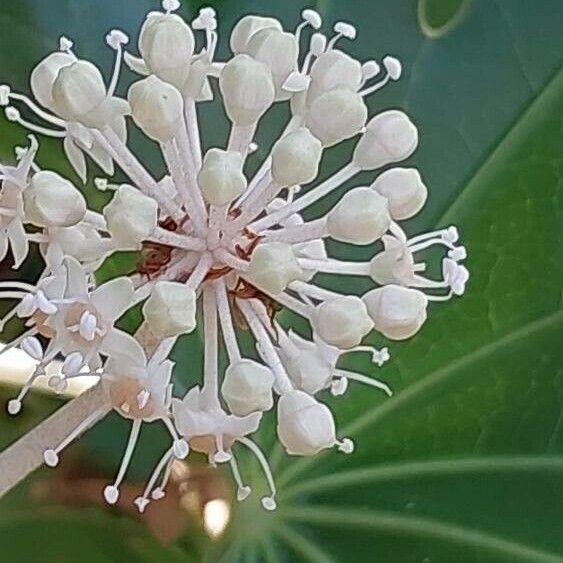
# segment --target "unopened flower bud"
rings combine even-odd
[[[226,112],[230,120],[237,125],[246,126],[255,124],[272,104],[275,97],[275,90],[271,73],[267,66],[247,55],[242,54],[236,56],[227,63],[221,73],[219,80],[220,89],[222,94]]]
[[[150,236],[157,226],[158,208],[156,201],[142,193],[137,189],[128,185],[123,185],[116,191],[112,200],[104,209],[103,213],[107,223],[108,230],[118,243],[124,245],[129,248],[136,249],[141,241]]]
[[[307,99],[309,104],[320,95],[329,91],[341,88],[346,88],[354,92],[358,91],[361,85],[363,77],[362,66],[359,62],[340,50],[332,49],[323,53],[317,58],[312,66],[310,75],[312,80]]]
[[[253,252],[248,271],[249,276],[260,288],[269,293],[276,295],[284,291],[288,284],[300,278],[303,273],[297,262],[291,246],[288,244],[279,242],[260,243]]]
[[[30,81],[31,89],[34,96],[40,104],[47,108],[51,109],[54,105],[53,94],[53,85],[61,69],[70,65],[76,62],[76,57],[68,53],[58,51],[51,54],[38,63],[31,74]]]
[[[63,255],[68,255],[83,263],[96,263],[104,258],[108,248],[107,243],[107,239],[102,238],[98,231],[86,223],[82,222],[74,226],[66,228],[59,229],[56,236],[56,241],[61,248]]]
[[[356,135],[364,128],[368,115],[368,110],[361,95],[346,88],[339,88],[325,93],[314,99],[307,112],[306,125],[325,147],[329,147]]]
[[[370,262],[370,275],[374,281],[380,285],[395,284],[408,286],[413,281],[415,274],[415,263],[413,255],[405,244],[393,237],[387,235],[383,237],[384,250],[374,255]]]
[[[181,94],[175,87],[153,75],[136,82],[129,88],[128,97],[134,121],[143,132],[152,139],[161,143],[169,141],[175,134],[180,126],[183,112],[183,102]]]
[[[23,191],[24,205],[26,218],[37,226],[50,227],[66,227],[74,225],[82,220],[86,211],[86,201],[81,192],[69,181],[52,171],[40,171],[33,176],[27,189]]]
[[[272,408],[273,404],[272,390],[274,382],[274,375],[270,369],[252,360],[244,359],[232,364],[227,368],[221,389],[222,395],[232,413],[238,416],[244,416],[256,411],[266,411]]]
[[[238,151],[226,151],[216,148],[212,148],[206,153],[203,164],[198,176],[198,183],[205,201],[210,204],[220,206],[229,204],[244,192],[247,186],[247,180],[242,171],[243,163],[243,157]]]
[[[181,334],[192,332],[196,326],[196,293],[184,284],[170,281],[160,281],[153,288],[150,296],[143,306],[143,315],[154,335],[158,338],[167,338],[177,336]]]
[[[106,88],[101,73],[97,67],[88,61],[80,60],[61,68],[53,84],[52,93],[54,109],[63,119],[73,122],[79,122],[88,127],[100,127],[106,124],[109,118],[109,105]]]
[[[141,30],[139,40],[139,50],[144,61],[151,73],[181,89],[187,79],[194,50],[194,39],[192,30],[180,16],[173,14],[150,13]]]
[[[334,366],[315,349],[308,350],[304,348],[297,353],[294,353],[290,350],[281,349],[280,355],[289,376],[292,382],[298,389],[302,390],[311,395],[315,394],[327,387],[332,378]]]
[[[427,317],[427,298],[424,293],[418,290],[396,285],[388,285],[373,290],[364,295],[363,300],[374,323],[375,329],[388,338],[394,340],[403,340],[411,337],[420,329]]]
[[[276,100],[286,100],[292,95],[282,89],[282,87],[289,75],[297,68],[298,58],[298,47],[295,35],[272,28],[267,28],[257,31],[249,40],[246,52],[248,54],[258,61],[262,62],[271,70],[273,82],[276,90]]]
[[[330,236],[340,241],[360,245],[373,243],[383,235],[389,227],[391,220],[387,199],[372,189],[365,187],[359,187],[348,191],[329,213],[327,217],[327,226]]]
[[[278,436],[289,455],[313,456],[323,449],[333,447],[336,442],[336,433],[334,420],[330,409],[303,391],[295,390],[282,396],[278,403],[278,419],[277,430]]]
[[[366,126],[366,130],[357,144],[354,154],[354,162],[364,170],[373,170],[392,163],[404,160],[412,154],[418,145],[418,134],[417,129],[405,113],[397,110],[389,110],[375,116]]]
[[[410,218],[417,214],[422,208],[426,201],[428,193],[427,189],[422,180],[418,171],[413,168],[393,168],[381,174],[374,182],[371,187],[387,199],[392,217],[396,220],[402,220]]]
[[[236,54],[246,53],[250,39],[260,30],[271,29],[282,31],[282,27],[279,21],[274,18],[249,15],[240,19],[233,29],[230,38],[230,46],[233,53]]]
[[[306,128],[300,128],[282,137],[274,146],[272,152],[272,175],[275,182],[281,187],[306,184],[314,180],[317,176],[322,153],[322,143]]]
[[[315,331],[324,342],[341,349],[348,349],[357,346],[373,327],[373,323],[369,316],[364,302],[358,296],[341,296],[324,302],[315,308],[312,316],[312,320]]]

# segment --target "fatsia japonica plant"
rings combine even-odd
[[[69,38],[60,38],[59,50],[46,56],[30,74],[34,100],[1,85],[0,101],[8,118],[34,133],[59,138],[76,173],[86,182],[88,158],[113,177],[115,165],[129,177],[128,183],[117,185],[108,179],[95,178],[97,189],[115,192],[101,214],[89,209],[80,189],[59,174],[39,167],[37,138],[29,136],[29,147],[16,149],[17,164],[1,166],[0,219],[0,257],[11,252],[16,270],[27,257],[30,244],[37,244],[45,266],[36,284],[3,280],[0,298],[16,302],[1,324],[20,317],[27,329],[3,350],[19,346],[37,361],[32,376],[8,405],[9,414],[17,415],[36,379],[46,376],[51,389],[62,394],[73,377],[96,376],[100,381],[71,415],[58,420],[61,439],[48,432],[40,435],[41,457],[48,466],[57,466],[62,450],[112,409],[131,421],[130,437],[115,481],[103,490],[106,501],[115,504],[143,423],[162,422],[170,432],[170,445],[135,502],[142,512],[150,501],[163,497],[172,462],[194,451],[206,454],[211,464],[230,464],[240,500],[250,495],[235,459],[237,444],[250,449],[261,465],[270,493],[261,500],[267,510],[276,509],[276,485],[265,455],[250,436],[259,428],[264,411],[277,410],[277,437],[289,455],[310,457],[330,447],[349,455],[354,449],[353,437],[341,436],[322,394],[344,395],[349,382],[371,386],[391,396],[391,388],[370,376],[338,368],[339,359],[349,352],[366,352],[379,367],[390,358],[387,348],[376,349],[361,343],[373,329],[392,341],[408,339],[423,327],[430,305],[462,295],[469,276],[455,226],[409,238],[398,223],[417,214],[427,201],[427,189],[417,169],[398,166],[418,148],[418,130],[405,113],[393,108],[369,117],[365,99],[401,76],[401,63],[393,56],[361,63],[342,49],[357,35],[354,26],[338,21],[331,36],[323,35],[320,14],[307,8],[296,31],[285,31],[273,17],[245,16],[235,25],[230,38],[232,59],[217,62],[216,11],[204,7],[190,25],[174,13],[180,6],[178,0],[163,0],[161,12],[149,12],[140,32],[138,56],[127,51],[128,36],[120,30],[109,31],[105,42],[116,52],[114,69],[108,85],[94,63],[81,59]],[[204,366],[201,382],[180,398],[174,397],[172,351],[179,337],[198,328],[204,337]],[[254,139],[259,122],[272,105],[286,102],[292,117],[254,176],[245,174],[247,157],[256,150]],[[215,80],[232,128],[225,147],[212,148],[202,155],[197,105],[213,98]],[[128,119],[161,148],[167,168],[155,179],[127,146]],[[96,271],[111,254],[139,250],[137,272],[96,284]],[[353,187],[324,215],[305,221],[301,213],[362,172],[373,172],[372,184]],[[325,150],[352,138],[358,138],[347,165],[324,181],[316,181]],[[340,294],[317,283],[317,273],[339,276],[366,276],[374,288],[361,296]],[[325,238],[374,249],[372,260],[360,262],[336,260],[327,254]],[[284,308],[308,320],[311,337],[297,334],[275,315]],[[116,320],[140,304],[144,320],[133,335],[116,327]],[[115,94],[123,61],[140,76],[123,100]],[[426,275],[425,253],[431,246],[440,250],[441,276]],[[34,466],[24,455],[15,458],[10,478],[14,484]],[[256,343],[255,357],[244,357],[239,344],[240,331],[250,331]],[[61,357],[60,374],[47,376],[46,367]],[[224,344],[229,365],[220,371],[219,351]],[[202,327],[197,326],[197,306],[202,308]]]

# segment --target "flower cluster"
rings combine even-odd
[[[0,282],[0,298],[16,302],[1,324],[23,319],[27,330],[5,348],[20,346],[36,360],[35,372],[7,408],[17,415],[27,392],[55,358],[63,357],[61,372],[47,381],[56,392],[63,392],[69,380],[89,374],[98,377],[105,401],[64,440],[43,452],[46,465],[56,466],[61,450],[110,409],[132,421],[130,438],[116,480],[103,491],[107,501],[115,504],[143,422],[161,421],[170,431],[171,443],[136,504],[142,512],[151,499],[162,498],[173,459],[186,457],[191,449],[206,454],[211,464],[230,463],[241,501],[249,494],[232,452],[237,442],[252,450],[263,468],[271,493],[261,500],[266,510],[275,508],[275,485],[266,458],[249,436],[258,429],[264,412],[276,408],[278,438],[289,455],[310,456],[330,447],[351,454],[354,442],[338,435],[332,412],[323,401],[323,391],[342,396],[352,381],[392,394],[388,386],[373,378],[338,368],[339,357],[350,352],[368,352],[378,367],[390,358],[386,347],[379,350],[361,343],[373,329],[391,341],[411,338],[425,323],[429,304],[463,294],[468,275],[455,226],[409,238],[397,222],[415,216],[427,200],[427,190],[417,169],[394,166],[414,153],[418,143],[418,131],[405,113],[389,109],[369,118],[366,97],[401,77],[401,64],[392,56],[361,63],[339,48],[357,35],[353,25],[337,22],[330,38],[321,33],[322,18],[314,10],[303,10],[303,20],[294,32],[285,31],[277,19],[246,15],[235,26],[229,39],[233,57],[224,63],[215,60],[217,39],[215,10],[204,7],[189,26],[176,12],[178,0],[163,0],[163,12],[149,12],[140,32],[137,57],[127,51],[128,37],[119,30],[110,31],[105,41],[115,52],[115,68],[107,86],[97,66],[76,56],[71,40],[61,37],[59,49],[42,60],[31,73],[32,99],[3,85],[0,94],[7,118],[38,134],[62,139],[66,156],[84,182],[90,158],[111,177],[116,164],[130,180],[120,186],[97,177],[96,188],[115,192],[101,214],[89,209],[81,191],[70,181],[37,165],[38,142],[31,135],[29,147],[16,149],[17,165],[0,167],[0,258],[10,251],[17,269],[27,256],[30,243],[36,243],[46,266],[35,285],[13,281]],[[203,312],[204,370],[201,386],[192,387],[182,399],[173,398],[171,352],[179,336],[195,331],[198,303]],[[271,105],[288,101],[292,117],[252,178],[245,173],[246,158],[257,149],[253,139],[259,123]],[[212,148],[202,155],[196,104],[212,99],[219,92],[231,126],[226,148]],[[161,178],[154,178],[127,146],[127,118],[161,147],[167,169]],[[363,171],[382,171],[370,185],[349,188],[328,214],[306,221],[301,213]],[[140,251],[137,272],[96,285],[96,270],[111,253]],[[375,287],[363,296],[341,294],[317,284],[316,273],[370,277]],[[316,183],[322,154],[328,148],[353,137],[358,139],[348,164],[327,179]],[[374,258],[363,263],[329,258],[324,242],[328,239],[374,248]],[[309,321],[312,337],[307,339],[282,326],[274,314],[284,307]],[[142,304],[143,322],[134,336],[116,328],[115,323],[130,307]],[[438,279],[426,278],[423,254],[430,247],[442,248],[442,276]],[[115,94],[122,62],[142,77],[129,88],[126,101]],[[249,329],[256,342],[256,358],[242,357],[236,329]],[[217,359],[221,340],[229,357],[223,374]],[[34,113],[33,121],[25,120],[18,108]]]

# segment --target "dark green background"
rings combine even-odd
[[[420,168],[431,192],[427,207],[406,227],[411,233],[457,223],[468,249],[472,277],[464,299],[434,307],[422,332],[408,343],[389,343],[393,361],[376,373],[397,391],[391,401],[356,387],[343,399],[332,401],[341,433],[355,438],[358,452],[348,458],[331,453],[311,460],[288,461],[272,444],[271,427],[260,438],[272,457],[280,486],[279,511],[266,515],[252,499],[238,508],[224,540],[213,544],[192,535],[173,547],[159,547],[136,522],[91,508],[80,510],[30,504],[28,486],[20,487],[0,503],[0,543],[3,562],[37,562],[246,561],[335,563],[344,562],[563,562],[563,374],[561,289],[562,283],[563,72],[562,0],[323,0],[306,5],[318,9],[328,24],[344,18],[357,24],[359,37],[348,49],[363,59],[392,53],[403,60],[404,78],[370,100],[371,110],[398,106],[408,112],[421,130],[421,145],[411,162]],[[144,15],[157,2],[124,0],[5,0],[0,7],[0,80],[27,91],[29,73],[39,59],[55,47],[61,33],[75,39],[78,55],[96,60],[107,73],[113,59],[102,38],[111,27],[120,27],[135,37]],[[222,57],[226,54],[226,34],[238,17],[249,12],[274,15],[293,28],[303,5],[293,0],[212,1],[219,14]],[[112,418],[90,433],[77,447],[97,465],[114,471],[125,440],[125,426]],[[54,403],[36,397],[18,422],[0,419],[0,436],[6,444],[54,408]],[[227,127],[221,108],[211,103],[202,110],[203,134],[208,146],[224,144]],[[179,390],[197,377],[199,342],[194,336],[177,353]],[[147,432],[133,474],[150,465],[162,447],[157,429]],[[258,130],[262,147],[252,166],[281,127],[285,110],[277,107]],[[0,121],[0,156],[11,159],[11,147],[25,138],[21,128]],[[43,143],[38,163],[71,173],[56,143]],[[135,134],[132,143],[157,174],[163,165],[154,148]],[[321,175],[327,175],[344,161],[349,145],[329,152]],[[351,254],[343,245],[332,245],[335,255],[365,257],[366,249]],[[348,363],[367,372],[374,369],[359,356]],[[192,17],[200,3],[184,2],[183,14]],[[330,198],[313,211],[318,213],[329,205]]]

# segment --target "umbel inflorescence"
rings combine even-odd
[[[129,440],[116,480],[103,491],[107,502],[115,503],[143,422],[162,421],[170,431],[171,444],[135,503],[142,512],[151,499],[162,498],[173,459],[186,457],[191,450],[207,454],[210,463],[230,463],[241,501],[248,495],[234,457],[237,442],[249,448],[261,463],[271,493],[261,500],[266,509],[275,509],[275,486],[266,457],[248,436],[257,430],[264,412],[276,408],[278,438],[289,455],[310,456],[330,447],[351,454],[354,442],[338,435],[331,410],[323,403],[323,391],[344,395],[349,382],[366,384],[392,394],[384,382],[336,367],[341,355],[351,352],[368,352],[379,367],[389,358],[387,350],[362,345],[363,338],[374,329],[390,340],[406,340],[426,322],[428,304],[463,294],[469,272],[461,265],[466,255],[455,226],[409,238],[397,222],[417,214],[428,195],[417,169],[393,166],[409,157],[418,145],[418,132],[404,112],[389,109],[369,118],[365,98],[401,76],[401,63],[390,56],[361,63],[340,49],[357,34],[353,25],[338,22],[330,38],[322,34],[320,14],[306,9],[295,32],[285,31],[277,19],[246,15],[235,26],[229,39],[233,57],[224,63],[215,60],[217,41],[215,10],[205,7],[189,26],[176,12],[178,0],[163,0],[163,12],[149,13],[140,32],[138,57],[127,52],[128,37],[119,30],[110,31],[105,40],[115,52],[115,67],[108,86],[95,64],[77,57],[70,40],[61,37],[59,50],[44,58],[31,73],[32,99],[1,85],[0,98],[7,117],[33,132],[62,139],[67,158],[84,182],[90,158],[111,177],[116,164],[130,180],[119,186],[97,177],[96,188],[115,192],[101,214],[89,209],[79,188],[55,172],[41,169],[36,160],[38,144],[32,135],[27,149],[16,149],[17,165],[1,167],[0,218],[0,258],[10,251],[17,269],[26,258],[30,243],[37,244],[46,267],[35,285],[13,281],[2,281],[0,297],[15,302],[2,324],[24,318],[26,331],[4,349],[19,346],[38,361],[33,375],[7,407],[12,415],[19,413],[25,395],[54,359],[63,358],[61,372],[47,381],[56,392],[63,392],[71,378],[96,375],[104,397],[99,406],[60,443],[53,443],[43,454],[46,465],[56,466],[63,448],[112,409],[133,422]],[[195,330],[198,302],[203,310],[204,366],[203,380],[182,398],[173,398],[171,352],[179,336]],[[259,121],[274,103],[289,102],[292,118],[254,176],[245,175],[245,161],[256,148],[253,141]],[[232,128],[225,148],[212,148],[202,154],[196,106],[211,99],[218,90]],[[156,179],[127,147],[127,119],[161,147],[167,170]],[[327,214],[306,222],[300,214],[362,171],[380,171],[371,185],[350,188]],[[140,250],[138,272],[96,285],[96,271],[110,254],[127,250]],[[316,273],[371,277],[375,288],[361,296],[339,294],[316,283]],[[315,183],[324,150],[354,136],[358,139],[348,164],[326,180]],[[325,238],[355,245],[373,245],[380,250],[367,262],[340,261],[327,256]],[[274,313],[284,307],[309,321],[313,338],[307,339],[281,325]],[[125,311],[141,303],[144,321],[134,335],[114,327]],[[425,278],[424,251],[432,246],[443,248],[441,279]],[[142,77],[129,88],[126,100],[115,95],[122,61]],[[241,355],[236,331],[249,328],[255,340],[258,361]],[[228,368],[220,374],[218,356],[221,341],[227,350]],[[33,122],[23,118],[20,109],[34,113]]]

